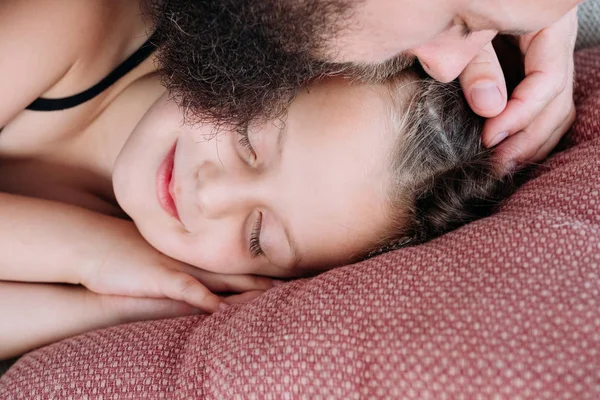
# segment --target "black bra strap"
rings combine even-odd
[[[78,94],[62,98],[39,98],[25,108],[34,111],[54,111],[68,109],[79,105],[92,99],[106,89],[141,63],[153,53],[157,46],[152,40],[154,36],[152,36],[134,53],[123,62],[100,82],[88,89]]]

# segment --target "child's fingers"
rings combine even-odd
[[[160,288],[163,295],[171,299],[185,302],[206,312],[211,313],[215,312],[226,305],[221,298],[210,291],[210,290],[194,277],[183,272],[172,270],[165,270],[164,275],[160,281]]]
[[[208,288],[214,292],[233,292],[240,293],[255,290],[267,290],[279,285],[281,281],[266,277],[254,275],[242,274],[220,274],[204,270],[187,265],[183,271],[199,280]]]

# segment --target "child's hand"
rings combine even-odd
[[[205,271],[174,260],[160,253],[144,240],[132,223],[123,221],[118,230],[111,231],[111,235],[116,235],[110,246],[105,248],[98,261],[93,260],[80,274],[80,283],[92,291],[100,294],[136,297],[165,298],[180,301],[206,312],[214,312],[221,308],[226,307],[227,303],[213,292],[234,292],[263,291],[273,287],[275,281],[269,278],[250,275],[226,275]]]

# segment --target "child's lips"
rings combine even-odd
[[[174,193],[174,166],[176,143],[167,154],[157,171],[156,184],[157,197],[160,205],[168,214],[179,221],[180,221],[179,215],[175,201]]]

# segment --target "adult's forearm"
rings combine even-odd
[[[0,193],[0,280],[30,282],[51,282],[78,283],[81,272],[99,260],[114,240],[112,232],[132,223],[66,204],[4,193]]]
[[[0,281],[0,359],[7,359],[42,346],[76,335],[102,328],[125,323],[144,320],[168,318],[194,314],[199,314],[198,310],[184,303],[169,299],[102,295],[92,292],[81,286],[60,284],[26,283]]]
[[[114,316],[108,315],[104,312],[99,296],[80,286],[51,284],[40,284],[5,282],[0,281],[0,359],[10,358],[44,345],[72,336],[96,329],[117,324],[121,322]]]

